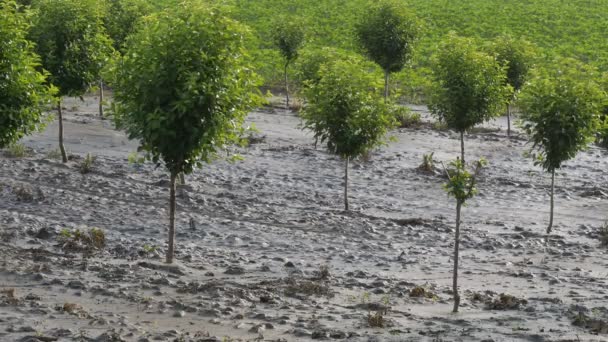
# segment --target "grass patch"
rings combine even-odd
[[[22,144],[11,144],[5,151],[5,155],[10,158],[22,158],[32,156],[33,154],[32,150],[26,147]]]
[[[89,173],[93,170],[96,157],[89,153],[87,153],[85,157],[79,166],[79,170],[81,174],[85,174]]]

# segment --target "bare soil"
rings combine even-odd
[[[462,305],[460,314],[451,313],[451,279],[455,202],[444,194],[440,164],[459,156],[459,142],[456,133],[424,129],[402,129],[391,134],[397,139],[365,160],[354,163],[350,173],[351,212],[342,211],[343,163],[320,147],[315,149],[311,135],[300,130],[298,117],[275,107],[250,113],[248,120],[259,129],[253,144],[239,151],[245,160],[235,163],[219,161],[193,173],[178,190],[177,261],[172,267],[163,263],[168,219],[168,175],[161,165],[128,162],[128,156],[138,145],[113,129],[110,121],[96,117],[96,98],[66,101],[66,148],[75,156],[66,166],[54,157],[56,146],[56,123],[50,124],[45,131],[22,140],[34,152],[25,158],[0,157],[0,341],[305,341],[313,339],[360,341],[608,341],[607,248],[600,244],[600,232],[608,213],[608,151],[593,147],[577,156],[557,173],[555,233],[544,243],[548,212],[549,177],[524,156],[527,141],[518,133],[508,140],[503,118],[486,126],[495,128],[466,135],[467,159],[486,158],[490,165],[483,172],[478,195],[463,210],[460,281]],[[93,227],[105,231],[106,247],[98,251],[70,242],[66,234],[77,229],[87,233]],[[432,152],[437,163],[435,172],[425,173],[418,170],[423,155]],[[78,168],[86,152],[96,156],[91,173],[82,174]],[[425,107],[414,107],[428,121]]]

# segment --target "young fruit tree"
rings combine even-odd
[[[385,136],[388,130],[394,126],[394,118],[390,115],[386,105],[377,95],[378,85],[375,79],[362,68],[363,62],[356,63],[352,61],[335,60],[322,65],[319,70],[319,82],[310,85],[304,92],[307,104],[301,116],[304,121],[304,128],[312,131],[316,140],[327,144],[328,151],[341,157],[344,161],[344,202],[345,210],[349,211],[348,192],[348,175],[349,161],[362,155],[385,142]]]
[[[34,52],[34,46],[26,38],[30,25],[31,12],[24,10],[13,1],[1,1],[0,6],[0,69],[2,73],[0,80],[0,148],[6,147],[16,142],[24,136],[38,129],[45,122],[44,107],[50,104],[55,89],[46,85],[46,74],[39,71],[40,65],[40,59]]]
[[[82,96],[92,84],[98,82],[101,69],[107,61],[112,52],[111,42],[105,33],[102,23],[103,13],[103,6],[96,0],[40,0],[34,2],[38,14],[34,21],[31,35],[37,46],[37,52],[41,57],[43,67],[50,72],[49,81],[60,89],[57,104],[59,131],[59,145],[63,162],[67,162],[67,156],[64,145],[63,120],[61,98],[65,96]]]
[[[490,53],[495,55],[497,60],[506,70],[506,83],[511,86],[513,93],[507,105],[507,134],[510,138],[511,132],[511,104],[515,101],[522,87],[525,83],[526,77],[532,65],[532,51],[530,43],[522,40],[517,40],[506,34],[495,39],[492,43],[490,49]]]
[[[477,192],[476,183],[481,169],[486,165],[486,161],[482,159],[476,162],[472,173],[467,170],[465,165],[458,157],[455,161],[451,162],[449,167],[445,169],[448,180],[444,185],[445,190],[449,196],[453,196],[456,200],[456,222],[454,246],[453,284],[453,293],[454,301],[453,312],[458,312],[460,301],[460,297],[458,289],[459,246],[460,238],[461,212],[462,206],[465,205],[466,201],[474,196]]]
[[[505,74],[503,69],[494,57],[477,50],[474,41],[468,38],[463,38],[450,33],[445,41],[441,43],[436,56],[434,56],[433,67],[434,80],[429,99],[429,107],[431,111],[441,122],[445,122],[449,128],[460,133],[461,151],[461,161],[465,164],[464,133],[481,123],[499,115],[511,92],[511,87],[504,82]]]
[[[386,102],[389,95],[389,78],[391,73],[398,72],[402,70],[412,58],[413,46],[418,38],[420,30],[420,25],[416,17],[400,2],[393,0],[383,0],[372,6],[369,10],[356,25],[356,37],[360,46],[368,57],[382,68],[384,72],[384,97]]]
[[[244,46],[248,31],[240,24],[224,16],[220,10],[191,0],[151,15],[142,20],[136,32],[127,39],[126,52],[111,69],[111,78],[115,96],[114,106],[116,125],[127,132],[130,138],[139,140],[142,148],[154,162],[163,162],[170,174],[169,231],[166,263],[172,263],[174,255],[176,198],[176,179],[180,173],[189,174],[197,167],[210,162],[229,144],[240,140],[242,123],[248,110],[259,103],[258,78],[251,72],[251,64]]]
[[[532,154],[535,158],[535,163],[551,174],[550,205],[550,216],[546,234],[550,234],[553,226],[554,204],[555,171],[561,167],[564,162],[575,157],[578,152],[584,149],[593,141],[600,126],[600,116],[606,102],[606,95],[594,80],[596,71],[573,60],[565,59],[556,62],[556,69],[550,72],[538,73],[527,85],[518,103],[522,111],[522,125],[532,144],[531,150],[538,152]]]
[[[275,46],[279,49],[284,61],[284,83],[286,98],[286,107],[289,111],[289,93],[288,68],[291,63],[297,59],[299,50],[304,43],[305,35],[301,25],[296,21],[291,20],[287,18],[284,18],[275,24],[272,30],[272,39]]]

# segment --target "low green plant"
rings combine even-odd
[[[423,172],[430,173],[434,172],[435,168],[433,157],[434,156],[434,152],[429,153],[431,154],[423,154],[422,163],[419,165],[418,169]]]
[[[384,316],[386,311],[380,310],[373,312],[369,312],[367,317],[367,321],[370,327],[377,328],[384,328],[386,325],[386,321]]]
[[[7,157],[14,158],[23,158],[28,156],[32,154],[31,153],[29,149],[27,148],[22,144],[21,144],[16,143],[11,145],[7,148],[6,153]]]
[[[140,156],[137,152],[133,152],[129,154],[127,158],[130,165],[141,166],[145,161],[145,156]]]
[[[392,111],[396,121],[399,128],[409,128],[416,127],[420,126],[421,122],[421,117],[420,113],[414,113],[408,108],[404,106],[394,106],[393,111]]]
[[[96,157],[89,153],[87,153],[87,154],[79,166],[79,169],[80,173],[85,174],[89,173],[93,170],[94,164]]]
[[[59,242],[62,243],[62,248],[67,251],[79,251],[85,253],[91,253],[95,251],[104,249],[106,245],[106,239],[104,231],[98,228],[92,228],[87,231],[76,229],[72,230],[65,228],[60,231],[58,238]]]

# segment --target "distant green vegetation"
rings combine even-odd
[[[608,41],[605,34],[608,30],[608,0],[462,0],[458,1],[440,0],[403,0],[423,22],[423,28],[415,52],[414,72],[406,69],[394,77],[401,82],[405,92],[425,86],[428,72],[429,57],[435,52],[438,42],[450,31],[455,31],[458,35],[488,40],[500,35],[507,34],[530,41],[538,47],[538,66],[550,65],[554,57],[571,57],[596,66],[603,71],[608,71]],[[281,79],[280,56],[272,48],[270,25],[277,16],[292,16],[305,25],[307,33],[307,45],[328,46],[357,52],[354,30],[356,22],[365,15],[365,10],[372,1],[366,0],[326,0],[322,1],[300,0],[221,0],[231,5],[233,16],[249,26],[255,31],[259,41],[255,42],[260,70],[269,85],[278,85]]]

